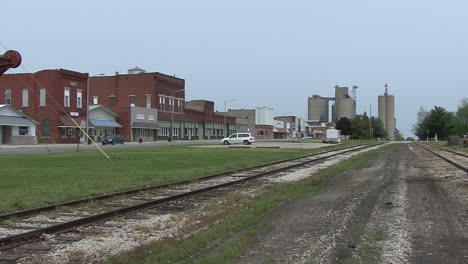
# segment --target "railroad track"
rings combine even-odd
[[[455,151],[445,148],[433,146],[427,144],[417,143],[413,143],[417,146],[427,151],[445,161],[458,169],[464,171],[467,175],[468,173],[468,154]]]
[[[244,169],[211,175],[181,182],[142,188],[84,199],[22,211],[2,214],[3,221],[0,227],[0,256],[12,256],[11,259],[23,257],[21,247],[27,244],[43,240],[52,236],[60,235],[84,227],[107,221],[121,216],[136,215],[142,211],[169,208],[175,209],[184,207],[184,202],[188,199],[199,199],[203,200],[207,197],[219,196],[225,194],[229,188],[269,175],[272,175],[302,167],[311,163],[316,163],[340,155],[344,155],[371,147],[367,145],[338,150],[333,150]],[[56,222],[46,215],[51,213],[54,209],[53,213],[69,219],[69,220]],[[67,207],[67,211],[55,209]]]

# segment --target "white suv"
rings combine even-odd
[[[244,143],[242,144],[248,145],[255,142],[255,138],[250,135],[252,134],[248,133],[235,133],[228,137],[221,140],[221,143],[227,145],[239,143]]]

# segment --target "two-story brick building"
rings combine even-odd
[[[22,112],[38,123],[36,131],[39,142],[56,143],[77,143],[80,138],[80,130],[77,128],[76,123],[80,124],[86,120],[86,103],[84,98],[86,98],[87,74],[61,69],[55,70],[45,70],[34,73],[8,74],[4,74],[0,80],[0,102],[6,105],[9,105]],[[75,122],[71,121],[72,117]]]

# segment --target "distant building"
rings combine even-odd
[[[103,76],[91,77],[90,86],[91,103],[103,105],[118,115],[117,122],[123,127],[117,128],[117,132],[132,141],[173,140],[220,139],[226,134],[225,130],[236,131],[236,118],[222,115],[214,111],[214,102],[206,100],[199,100],[185,101],[185,81],[186,80],[156,72],[148,73],[137,67],[129,70],[129,74],[121,74],[117,73],[113,76]]]
[[[255,110],[255,130],[256,132],[255,137],[258,139],[272,139],[274,138],[273,129],[274,124],[273,113],[273,108],[263,107],[257,107]]]
[[[356,112],[356,102],[355,93],[358,86],[352,86],[352,95],[350,95],[348,87],[341,87],[337,85],[333,88],[335,88],[335,97],[323,97],[318,95],[314,95],[308,98],[308,120],[316,120],[322,122],[330,122],[330,121],[335,123],[343,117],[347,117],[349,119],[354,119]],[[329,115],[329,106],[331,100],[335,102],[332,106],[332,110],[331,121]]]
[[[284,129],[286,129],[286,131],[284,131],[285,135],[285,137],[280,137],[283,138],[297,138],[302,137],[302,135],[299,131],[299,119],[295,116],[278,116],[273,119],[284,122]],[[279,132],[280,130],[281,129],[277,128]]]
[[[383,121],[384,128],[388,135],[388,140],[395,141],[395,130],[396,126],[395,111],[395,99],[393,95],[388,95],[388,88],[386,83],[385,87],[385,91],[383,96],[378,96],[378,115],[379,119]]]
[[[330,123],[323,122],[319,120],[307,120],[306,123],[305,128],[306,132],[305,132],[307,136],[311,136],[315,138],[320,139],[324,138],[326,134],[326,130],[330,124]]]
[[[227,116],[235,117],[237,120],[237,118],[242,120],[243,124],[246,124],[245,131],[237,131],[240,132],[249,132],[253,135],[255,136],[256,115],[256,113],[255,109],[229,109],[227,112]]]
[[[107,108],[101,105],[89,105],[89,128],[90,126],[89,134],[91,138],[95,141],[100,142],[106,136],[113,135],[117,134],[116,129],[123,127],[119,123],[115,122],[118,115],[113,112]]]

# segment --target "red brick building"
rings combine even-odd
[[[170,138],[188,140],[222,138],[226,132],[225,128],[229,131],[235,131],[236,118],[228,117],[214,113],[214,102],[201,100],[193,101],[186,108],[185,93],[185,80],[183,79],[159,73],[145,73],[143,69],[135,68],[129,70],[129,74],[115,74],[115,76],[99,76],[90,78],[90,104],[100,104],[110,109],[118,115],[117,122],[124,127],[117,129],[117,133],[132,141],[143,140],[166,140]],[[145,114],[142,108],[152,112],[157,108],[157,126],[148,119],[151,114]],[[132,115],[131,109],[139,108],[139,113]]]
[[[61,69],[55,70],[44,70],[31,74],[27,73],[23,74],[4,74],[0,80],[0,103],[10,105],[16,109],[20,110],[39,123],[36,130],[38,142],[57,143],[77,143],[80,138],[80,132],[76,125],[71,121],[70,116],[79,124],[86,119],[86,100],[87,74]]]

